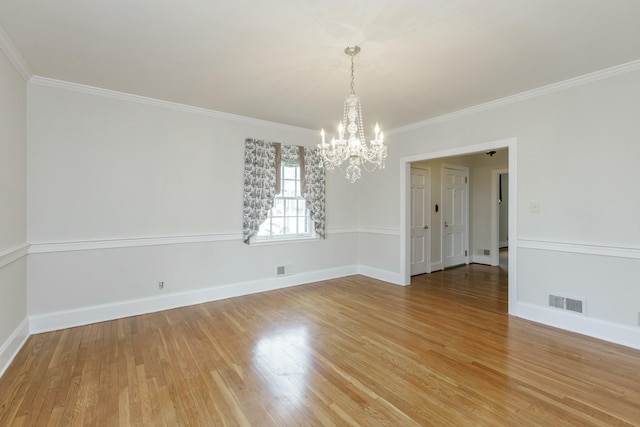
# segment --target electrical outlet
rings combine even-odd
[[[164,283],[165,282],[161,281],[159,282],[158,283],[158,289],[161,290],[164,288]]]

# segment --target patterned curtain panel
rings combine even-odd
[[[245,144],[244,198],[243,215],[243,241],[248,244],[251,237],[257,233],[261,224],[265,221],[272,206],[276,195],[276,154],[275,143],[260,140],[246,139]]]
[[[311,220],[314,221],[315,231],[319,237],[325,238],[325,169],[320,166],[320,157],[317,148],[304,148],[304,155],[305,181],[306,183],[303,195],[306,201],[306,205],[310,212]]]
[[[295,145],[289,145],[281,144],[281,159],[282,163],[286,166],[296,166],[300,164],[300,160],[299,156],[300,152],[300,147]]]

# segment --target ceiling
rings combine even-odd
[[[377,119],[383,129],[389,130],[560,81],[640,59],[640,0],[182,0],[116,0],[104,1],[72,0],[0,0],[0,24],[34,75],[102,88],[311,129],[333,129],[342,115],[342,100],[349,93],[350,61],[343,48],[356,43],[363,51],[355,57],[355,91],[362,98],[365,126]]]

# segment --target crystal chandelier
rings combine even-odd
[[[350,46],[345,49],[345,53],[351,56],[351,91],[349,96],[345,98],[343,118],[338,127],[338,138],[332,138],[330,143],[326,143],[324,129],[321,130],[322,143],[318,145],[324,167],[331,172],[348,160],[348,165],[346,169],[346,178],[352,183],[356,182],[361,176],[361,167],[370,172],[379,167],[383,169],[385,165],[384,161],[387,156],[387,148],[384,144],[384,136],[376,122],[374,137],[368,144],[365,138],[360,99],[356,96],[354,88],[354,56],[360,52],[360,46]],[[348,136],[345,135],[345,122]]]

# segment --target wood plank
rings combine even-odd
[[[640,425],[640,351],[507,316],[507,274],[498,267],[471,265],[414,277],[410,287],[397,287],[360,275],[31,336],[0,381],[0,425],[66,426],[71,425],[224,425],[273,426],[413,425],[626,426]]]

